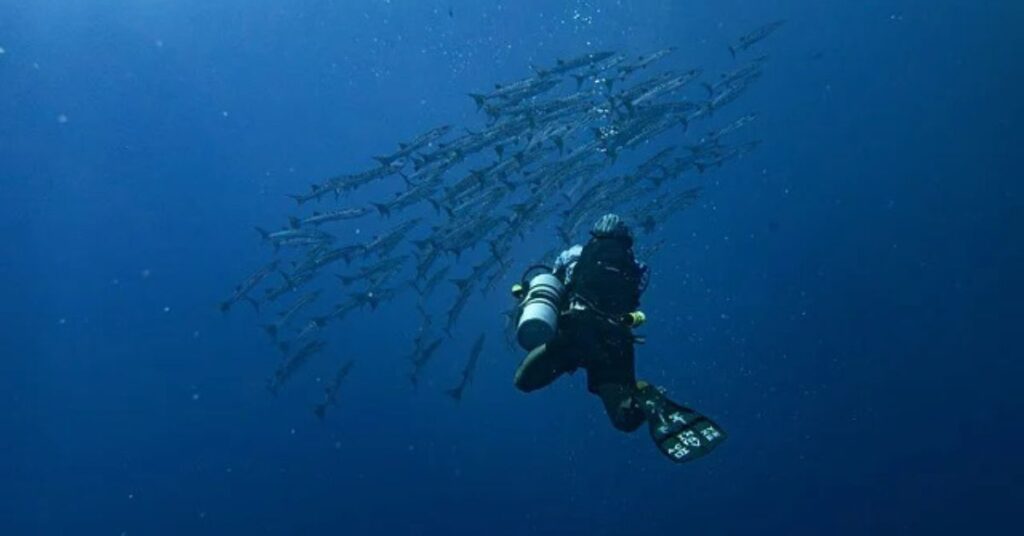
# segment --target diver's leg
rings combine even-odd
[[[645,422],[645,416],[635,396],[637,392],[637,382],[635,374],[635,355],[633,341],[629,333],[603,333],[601,345],[589,348],[591,356],[586,360],[589,390],[599,396],[614,427],[625,432],[633,432]]]
[[[637,390],[636,384],[605,384],[596,387],[595,392],[601,399],[605,407],[606,412],[615,428],[624,432],[632,432],[638,429],[645,421],[645,415],[635,397]]]
[[[515,384],[518,389],[524,392],[530,392],[549,385],[561,375],[572,370],[565,347],[552,340],[552,342],[541,346],[531,351],[526,357],[515,372]]]

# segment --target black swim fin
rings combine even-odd
[[[654,386],[647,386],[641,389],[637,397],[641,403],[641,408],[647,417],[650,433],[658,449],[671,460],[678,463],[687,462],[701,457],[709,453],[723,442],[727,436],[719,426],[708,418],[690,409],[675,403],[670,400]]]

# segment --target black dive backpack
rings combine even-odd
[[[580,256],[573,270],[569,291],[581,297],[590,305],[602,313],[617,317],[639,309],[642,274],[636,262],[632,249],[632,241],[626,238],[606,237],[593,237],[583,248]]]

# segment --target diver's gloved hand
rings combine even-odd
[[[657,388],[644,382],[637,382],[638,392],[636,397],[647,419],[651,436],[659,450],[670,459],[678,463],[686,462],[703,456],[709,453],[726,439],[726,434],[719,426],[706,417],[690,409],[672,402]]]

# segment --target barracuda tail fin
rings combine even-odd
[[[461,401],[463,394],[463,386],[459,386],[445,391],[445,394],[450,397],[457,402]]]
[[[486,100],[486,96],[481,94],[469,93],[468,95],[475,101],[477,112],[485,105]]]
[[[443,207],[438,200],[431,198],[427,198],[427,201],[430,203],[436,214],[440,214],[441,210],[443,209],[447,210],[447,207]]]
[[[261,313],[260,303],[253,299],[247,296],[246,295],[243,299],[246,301],[253,307],[257,314]]]
[[[575,80],[577,84],[576,88],[578,92],[580,90],[584,82],[587,80],[588,76],[586,75],[572,75]]]

